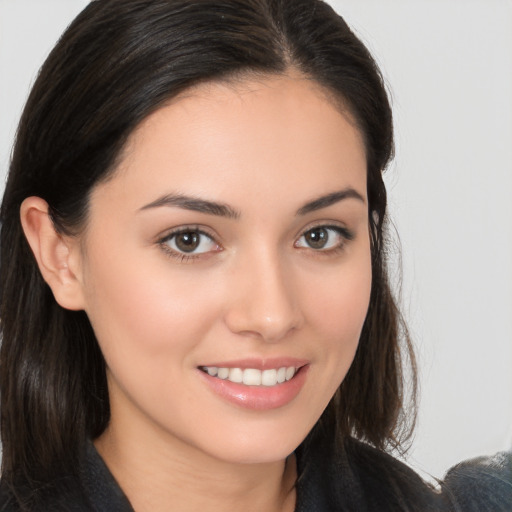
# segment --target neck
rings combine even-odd
[[[96,447],[115,478],[127,496],[136,512],[159,512],[171,509],[185,512],[201,510],[212,512],[234,509],[249,512],[290,512],[294,510],[296,469],[294,456],[275,462],[251,464],[233,463],[214,458],[187,444],[167,439],[164,441],[153,437],[151,446],[136,437],[120,439],[113,424],[95,442]]]

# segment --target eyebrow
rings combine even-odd
[[[169,194],[163,196],[139,209],[144,210],[166,206],[171,207],[179,207],[188,210],[195,211],[207,214],[236,219],[240,217],[240,213],[231,207],[225,204],[183,195],[179,194]]]
[[[140,208],[140,211],[161,207],[177,207],[206,214],[235,219],[240,218],[240,212],[226,204],[184,195],[180,194],[167,194]],[[317,198],[307,203],[297,210],[296,215],[302,215],[328,207],[336,203],[346,199],[353,198],[365,203],[364,197],[352,188],[347,188]]]
[[[347,188],[317,198],[307,203],[297,211],[297,215],[304,215],[308,213],[328,207],[343,200],[351,198],[359,200],[365,204],[366,202],[362,195],[352,188]]]

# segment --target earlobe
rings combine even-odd
[[[43,278],[50,287],[58,304],[67,309],[78,310],[84,309],[84,302],[80,266],[78,240],[58,233],[55,228],[49,213],[48,204],[42,199],[38,197],[29,197],[24,200],[20,209],[20,217],[25,236],[34,255]]]

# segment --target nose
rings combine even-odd
[[[231,297],[225,316],[225,322],[230,330],[235,333],[246,336],[259,338],[266,342],[277,342],[283,339],[293,331],[299,329],[303,324],[303,316],[299,305],[300,301],[294,285],[293,273],[290,268],[285,266],[277,253],[261,253],[246,259],[244,263],[238,264],[231,276],[229,293]]]

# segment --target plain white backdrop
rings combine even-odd
[[[403,262],[402,306],[418,351],[421,393],[419,424],[408,462],[420,472],[441,477],[448,467],[463,459],[512,447],[512,11],[511,0],[333,0],[329,1],[370,48],[382,68],[393,101],[397,142],[396,160],[387,172],[391,216],[400,236]],[[49,50],[72,18],[87,4],[88,0],[0,0],[0,160],[1,188],[7,170],[10,150],[18,118],[32,81]]]

